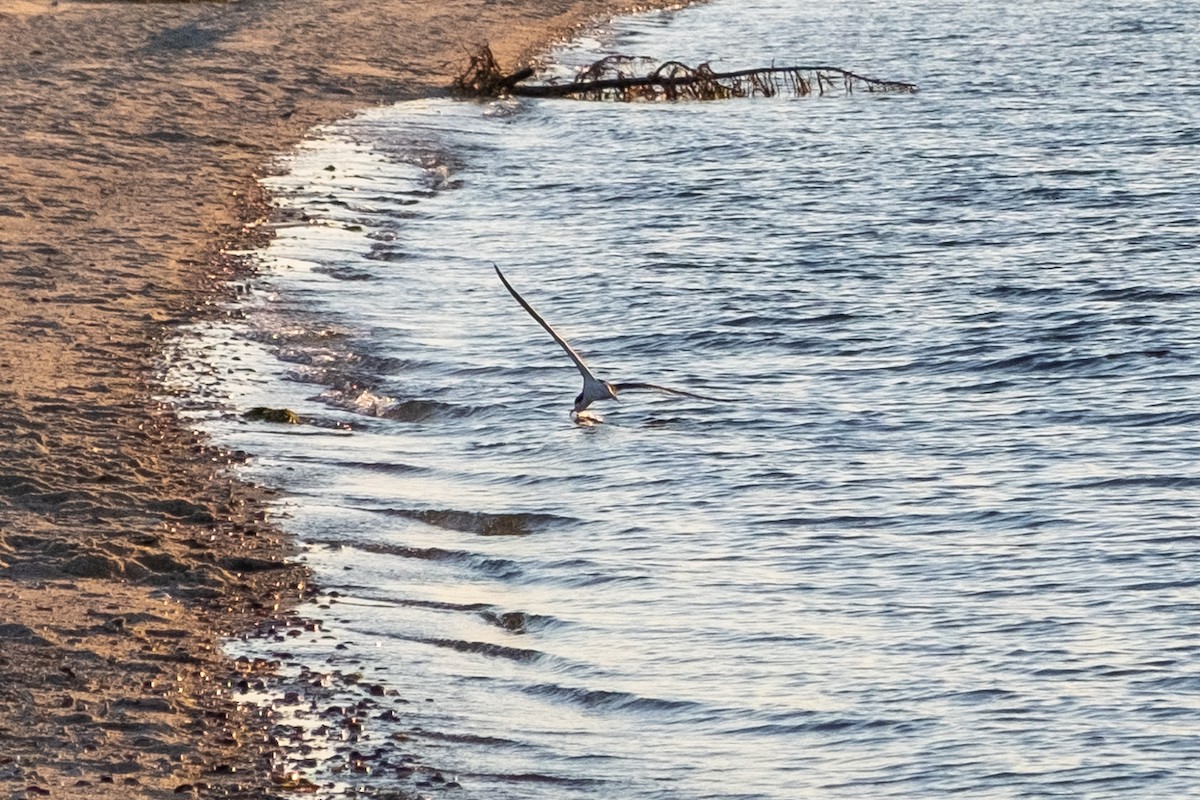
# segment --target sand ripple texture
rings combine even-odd
[[[809,15],[767,0],[641,18],[562,57],[610,48],[739,66],[801,57],[919,84],[919,94],[657,106],[429,102],[379,110],[320,131],[272,182],[291,222],[263,255],[265,272],[227,328],[200,330],[185,344],[214,370],[193,392],[194,414],[227,443],[252,454],[251,475],[286,488],[285,524],[302,538],[325,595],[305,610],[321,629],[281,635],[282,669],[300,688],[254,690],[284,713],[299,748],[316,748],[296,766],[320,792],[447,789],[474,798],[1112,797],[1193,795],[1200,780],[1196,510],[1200,504],[1200,286],[1196,279],[1200,92],[1177,58],[1193,51],[1200,21],[1186,4],[1051,2],[968,8],[920,2],[848,4]],[[494,279],[493,261],[608,379],[652,381],[740,399],[731,405],[634,393],[600,410],[605,424],[580,428],[567,415],[579,381],[572,365]],[[307,425],[248,424],[238,414],[256,404],[294,407]]]

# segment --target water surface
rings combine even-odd
[[[917,96],[862,95],[681,105],[425,101],[376,110],[317,132],[269,186],[306,223],[280,229],[241,320],[192,342],[218,376],[194,391],[203,424],[225,443],[254,453],[250,476],[287,490],[281,510],[325,594],[305,611],[324,626],[287,639],[282,672],[305,688],[279,709],[311,751],[294,765],[329,794],[420,790],[481,798],[1184,797],[1200,782],[1200,607],[1195,517],[1200,503],[1200,290],[1198,14],[1189,2],[858,3],[816,7],[762,0],[633,18],[560,55],[570,65],[611,49],[737,68],[767,63],[825,63],[921,85]],[[576,426],[568,413],[580,379],[568,359],[495,280],[492,261],[576,346],[602,378],[649,381],[739,399],[730,404],[633,393],[603,408],[604,425]],[[352,675],[335,699],[361,721],[348,729],[306,704],[326,673]],[[290,406],[311,422],[291,429],[238,419],[254,405]]]

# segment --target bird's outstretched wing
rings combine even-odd
[[[610,384],[616,392],[627,391],[652,391],[667,394],[690,397],[712,402],[736,402],[729,398],[714,397],[643,382],[626,382]]]
[[[597,381],[595,377],[581,358],[564,338],[511,286],[497,265],[493,264],[495,270],[502,283],[509,292],[517,301],[551,336],[563,349],[573,361],[583,376],[585,380]]]

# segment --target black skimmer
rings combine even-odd
[[[493,263],[496,272],[504,286],[517,301],[550,335],[562,348],[576,365],[583,378],[583,388],[574,401],[574,413],[579,414],[595,402],[602,400],[617,400],[621,391],[650,391],[717,402],[729,402],[727,400],[643,382],[629,382],[613,383],[597,378],[574,349],[512,286],[498,267]]]

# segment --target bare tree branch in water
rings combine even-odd
[[[783,94],[794,96],[824,95],[840,91],[850,93],[857,91],[899,93],[914,93],[918,88],[912,83],[871,78],[837,67],[821,65],[776,66],[715,73],[707,62],[695,67],[676,61],[659,63],[647,58],[616,55],[606,57],[579,72],[572,82],[522,83],[534,75],[532,68],[507,75],[501,70],[488,46],[484,45],[470,60],[468,67],[453,83],[457,93],[473,97],[494,97],[504,95],[535,97],[569,97],[586,100],[652,101],[715,100],[739,97],[771,97]]]

